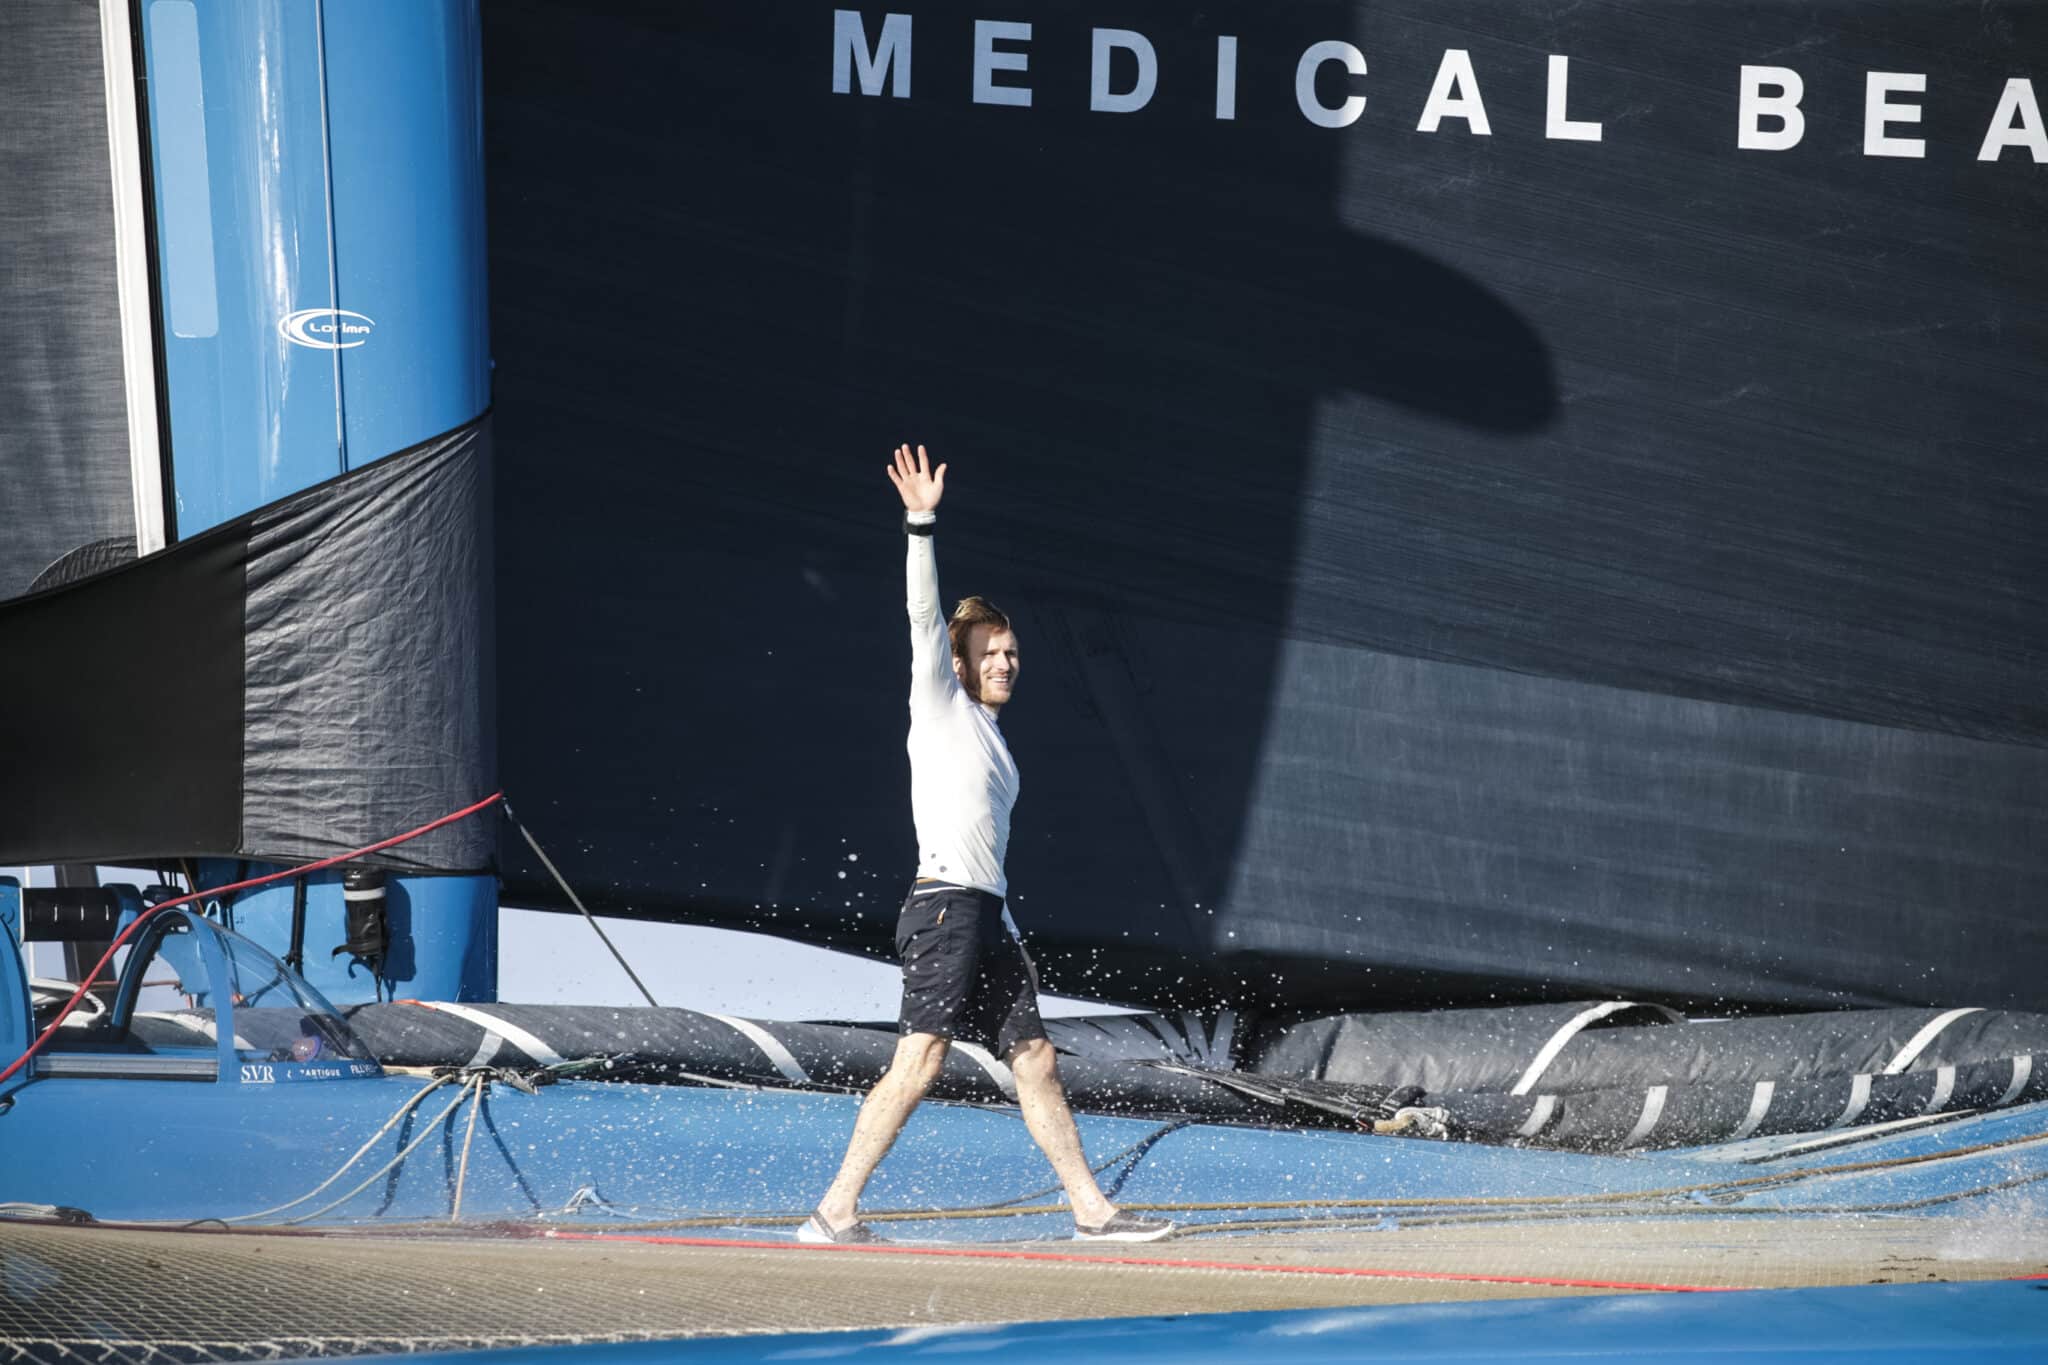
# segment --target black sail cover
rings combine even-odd
[[[0,672],[0,863],[115,862],[207,854],[291,863],[347,853],[471,804],[494,791],[489,417],[292,496],[136,562],[0,604],[0,632],[17,661]],[[476,871],[490,866],[495,849],[492,819],[461,820],[376,856],[379,865],[411,871]]]
[[[881,471],[896,442],[922,441],[951,465],[936,543],[945,595],[986,594],[1015,617],[1023,667],[1002,725],[1023,774],[1008,863],[1014,905],[1050,988],[1170,1008],[1225,998],[1308,1009],[1621,996],[1690,1006],[2048,1005],[2048,715],[2040,685],[2048,655],[2047,151],[2048,10],[2036,4],[1899,0],[1745,3],[1031,3],[983,5],[492,0],[483,20],[500,484],[502,773],[523,814],[594,910],[738,926],[882,954],[911,868],[899,507]],[[523,847],[504,847],[511,903],[562,903]]]

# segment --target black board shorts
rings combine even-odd
[[[899,917],[895,944],[903,966],[903,991],[899,1022],[901,1033],[926,1033],[976,1043],[1004,1059],[1017,1043],[1047,1037],[1037,1007],[1035,974],[1020,944],[1009,934],[1002,917],[1003,899],[985,891],[938,882],[917,882],[910,888]]]

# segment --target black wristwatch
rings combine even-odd
[[[921,523],[912,522],[906,512],[903,523],[903,528],[906,534],[911,535],[928,537],[934,534],[935,520]]]

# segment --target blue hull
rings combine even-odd
[[[1291,1365],[1318,1365],[1383,1357],[1442,1363],[1512,1360],[1711,1362],[1796,1362],[1800,1365],[1849,1365],[1866,1361],[2017,1362],[2048,1358],[2047,1284],[2005,1283],[1967,1285],[1848,1287],[1717,1295],[1578,1299],[1255,1313],[790,1335],[766,1342],[756,1338],[414,1356],[420,1362],[461,1360],[466,1365],[642,1365],[679,1360],[693,1363],[826,1359],[852,1355],[953,1360],[964,1352],[989,1362],[1060,1360],[1068,1365],[1126,1365],[1133,1360],[1170,1359],[1191,1365],[1284,1359]]]
[[[1718,1207],[1747,1217],[1761,1210],[1810,1215],[1854,1209],[1952,1215],[2018,1208],[2048,1175],[2048,1147],[2010,1145],[2048,1127],[2048,1105],[2035,1105],[1755,1165],[1713,1159],[1713,1151],[1618,1158],[1354,1135],[1194,1125],[1163,1132],[1159,1123],[1096,1115],[1078,1119],[1091,1159],[1139,1149],[1103,1177],[1125,1203],[1281,1204],[1285,1207],[1197,1209],[1178,1216],[1199,1225],[1282,1218],[1397,1219],[1430,1213],[1429,1203],[1485,1196],[1550,1201],[1612,1196],[1696,1218]],[[300,1220],[418,1145],[382,1178],[310,1222],[399,1223],[450,1218],[460,1173],[463,1220],[546,1218],[569,1223],[695,1219],[721,1214],[771,1216],[706,1227],[709,1235],[779,1235],[773,1214],[802,1214],[836,1167],[858,1103],[853,1096],[561,1082],[532,1095],[494,1084],[479,1107],[444,1085],[318,1196],[259,1221]],[[148,1080],[42,1079],[21,1089],[0,1121],[10,1152],[9,1199],[84,1208],[102,1221],[238,1219],[294,1201],[333,1175],[426,1082],[387,1078],[270,1087]],[[1050,1174],[1014,1112],[935,1103],[919,1111],[869,1189],[872,1210],[963,1209],[1012,1201],[1043,1207]],[[1063,1214],[899,1223],[902,1237],[978,1242],[1066,1235]],[[1828,1173],[1777,1184],[1731,1184],[1794,1169]]]

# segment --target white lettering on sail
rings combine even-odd
[[[1804,94],[1803,79],[1797,71],[1783,67],[1743,65],[1741,69],[1739,108],[1738,148],[1746,150],[1789,150],[1802,140],[1805,128],[1804,116],[1799,106]],[[1767,118],[1778,119],[1778,127],[1771,129],[1762,128],[1762,121]]]
[[[1367,73],[1366,59],[1359,49],[1347,42],[1329,40],[1313,44],[1304,52],[1297,66],[1295,87],[1297,103],[1303,115],[1316,125],[1327,128],[1346,127],[1361,116],[1367,101],[1364,95],[1350,95],[1334,108],[1322,105],[1316,94],[1317,71],[1327,62],[1340,61],[1352,76],[1361,76]]]
[[[1157,83],[1157,59],[1152,44],[1142,35],[1130,29],[1093,29],[1093,47],[1091,71],[1091,111],[1125,113],[1142,109],[1152,98]],[[1138,68],[1137,79],[1132,90],[1114,93],[1110,88],[1112,55],[1117,49],[1130,52],[1136,57]]]
[[[1977,157],[1981,161],[1996,161],[2006,147],[2018,147],[2027,151],[2034,163],[2048,162],[2048,135],[2031,81],[2023,78],[2014,78],[2007,81]]]
[[[891,13],[884,16],[879,38],[872,47],[868,44],[862,14],[853,10],[834,10],[833,91],[840,94],[850,93],[852,75],[857,67],[861,94],[868,96],[881,96],[884,74],[892,75],[891,95],[905,100],[911,95],[912,46],[912,15]]]
[[[1548,58],[1548,84],[1545,137],[1550,140],[1602,141],[1602,124],[1596,121],[1574,121],[1567,116],[1569,68],[1570,57],[1551,54]]]
[[[1897,93],[1924,93],[1927,79],[1923,73],[1867,72],[1866,80],[1864,155],[1923,159],[1925,155],[1925,142],[1920,138],[1890,136],[1887,130],[1892,123],[1918,123],[1922,114],[1917,104],[1890,103],[1887,96]]]
[[[887,12],[873,32],[861,10],[834,9],[832,89],[834,93],[907,99],[911,94],[913,16]],[[1735,149],[1783,153],[1804,146],[1807,129],[1805,77],[1792,67],[1746,63],[1738,67]],[[1341,129],[1360,122],[1369,103],[1360,80],[1368,74],[1367,57],[1353,42],[1331,39],[1310,43],[1294,66],[1293,96],[1301,115],[1316,128]],[[1159,99],[1163,60],[1152,39],[1132,29],[1100,27],[1090,29],[1089,110],[1130,114],[1150,107]],[[1863,156],[1925,159],[1921,105],[1929,85],[1926,73],[1865,71]],[[971,92],[973,103],[1031,109],[1035,100],[1029,77],[1033,23],[981,18],[974,21]],[[1470,48],[1438,49],[1435,75],[1413,129],[1434,135],[1458,119],[1474,137],[1494,135]],[[1980,163],[2000,163],[2009,149],[2026,153],[2012,162],[2048,163],[2048,128],[2031,77],[2007,77],[1974,158]],[[1570,98],[1572,55],[1549,53],[1546,58],[1544,139],[1599,144],[1605,139],[1602,120],[1572,117]],[[1239,118],[1241,36],[1216,35],[1212,117],[1218,122]],[[285,323],[288,339],[303,345],[341,348],[361,344],[370,329],[362,323],[307,320],[332,310],[310,310]],[[1251,90],[1253,99],[1284,100],[1282,90]],[[1420,54],[1408,52],[1392,58],[1402,67],[1418,66]],[[1664,117],[1666,109],[1643,107],[1636,113]],[[1629,127],[1639,135],[1652,124],[1645,118]],[[1697,105],[1671,104],[1674,117]],[[1171,87],[1176,99],[1190,85]],[[1341,63],[1341,77],[1325,69]]]
[[[996,50],[997,41],[1029,42],[1032,34],[1032,24],[1000,21],[977,20],[975,26],[973,82],[973,103],[1027,107],[1032,104],[1032,92],[1028,87],[997,85],[994,80],[995,73],[1011,71],[1022,73],[1028,70],[1028,53]]]
[[[1215,117],[1220,120],[1234,120],[1236,107],[1237,40],[1236,36],[1219,36],[1217,42],[1217,65]]]
[[[1436,77],[1417,126],[1417,132],[1437,132],[1444,117],[1458,118],[1467,121],[1469,132],[1476,135],[1491,135],[1490,127],[1468,51],[1461,49],[1449,49],[1444,52]]]

